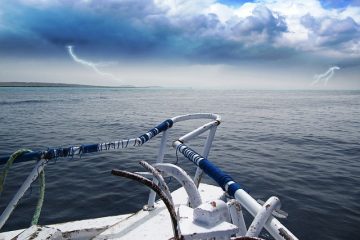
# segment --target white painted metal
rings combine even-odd
[[[218,199],[219,200],[214,200],[210,202],[204,203],[194,209],[193,213],[194,221],[198,223],[203,224],[209,227],[212,227],[218,224],[218,223],[226,221],[226,222],[230,222],[230,217],[227,204],[223,201]]]
[[[199,206],[202,202],[202,200],[199,192],[197,188],[191,178],[184,170],[177,166],[173,164],[165,163],[159,163],[161,164],[157,164],[153,165],[160,171],[166,173],[166,175],[174,177],[185,189],[186,192],[189,198],[190,207],[194,208]]]
[[[168,137],[168,130],[167,130],[163,132],[162,136],[159,150],[157,158],[156,163],[162,163],[163,161],[166,148],[166,144]],[[148,210],[152,210],[154,208],[154,204],[156,196],[156,193],[152,190],[150,190],[147,206],[144,206],[144,209]],[[158,184],[158,180],[157,179],[153,179],[154,184]]]
[[[286,239],[297,240],[298,238],[294,235],[282,224],[275,218],[271,216],[270,216],[268,220],[266,222],[264,228],[277,240],[282,240]],[[235,197],[240,203],[252,216],[256,216],[257,213],[261,210],[262,206],[254,199],[247,193],[242,189],[240,189],[235,192]]]
[[[154,176],[149,172],[134,172],[134,173],[142,176],[150,179],[151,178]]]
[[[162,240],[173,238],[170,216],[162,201],[157,201],[155,204],[155,209],[152,211],[145,211],[141,210],[138,212],[110,227],[98,235],[94,240],[105,239],[111,239],[132,240],[136,239],[151,240],[157,239]],[[222,189],[216,186],[205,184],[200,184],[199,189],[203,201],[206,202],[219,198],[223,193]],[[186,206],[188,201],[186,192],[184,187],[172,192],[175,206],[178,207],[181,205]],[[181,217],[178,221],[182,221]]]
[[[241,204],[235,199],[230,199],[227,203],[232,223],[238,227],[239,229],[238,234],[237,232],[236,236],[245,236],[245,235],[247,231],[245,221],[243,216]]]
[[[16,207],[19,201],[32,184],[37,178],[40,173],[44,168],[48,161],[44,160],[39,160],[31,172],[23,183],[18,191],[7,206],[6,208],[3,212],[0,218],[0,229],[1,229],[13,211]]]
[[[270,216],[268,221],[266,222],[265,227],[272,236],[277,240],[282,240],[286,239],[297,240],[297,238],[283,225],[275,218],[271,216]],[[256,200],[252,198],[249,194],[248,194],[243,190],[241,189],[237,191],[236,190],[235,197],[245,208],[251,215],[256,216],[257,212],[261,210],[261,205],[258,204]],[[198,155],[193,155],[195,156],[192,156],[194,162],[198,165],[200,161],[204,159],[202,156]],[[180,141],[176,141],[172,143],[174,148],[175,148],[179,147],[182,143]],[[226,184],[225,189],[234,182],[230,180],[230,182]],[[182,147],[186,147],[184,144]]]
[[[198,119],[211,119],[219,121],[221,121],[221,119],[220,115],[216,114],[208,113],[193,113],[195,114],[190,114],[178,116],[174,117],[171,119],[173,122],[174,123],[182,121]]]
[[[64,237],[68,240],[84,240],[91,239],[105,230],[111,226],[121,221],[126,219],[133,214],[125,214],[123,215],[106,217],[91,219],[75,221],[50,225],[48,227],[59,229]],[[12,231],[0,233],[0,240],[11,240],[27,229],[21,229],[19,230]]]
[[[208,130],[214,126],[216,126],[220,123],[217,121],[214,121],[207,123],[196,129],[180,137],[179,140],[180,141],[184,143],[190,140],[195,138]]]
[[[208,157],[213,140],[215,136],[216,131],[218,124],[215,124],[210,130],[204,146],[202,154],[203,157],[206,158]],[[197,167],[194,178],[194,182],[197,187],[199,186],[203,173],[203,172],[200,167]]]
[[[44,226],[38,226],[34,225],[24,231],[16,237],[16,240],[45,240],[43,239],[50,240],[63,240],[63,238],[62,234],[60,230],[52,227]]]
[[[209,225],[205,223],[194,220],[194,211],[193,209],[183,205],[181,205],[178,210],[179,222],[179,226],[184,240],[203,239],[203,240],[208,239],[214,239],[218,240],[225,239],[230,239],[231,236],[235,234],[238,230],[237,226],[234,225],[226,221],[220,221],[213,224]],[[225,210],[227,213],[226,203],[225,205]]]
[[[246,234],[246,236],[253,237],[257,237],[260,233],[263,228],[265,223],[271,215],[274,210],[280,209],[281,203],[280,205],[280,200],[276,197],[273,196],[268,199],[257,213]]]

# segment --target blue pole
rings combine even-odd
[[[99,152],[105,150],[124,148],[128,146],[129,141],[134,141],[134,145],[140,146],[154,137],[160,133],[172,127],[174,122],[170,119],[168,119],[151,129],[144,134],[139,137],[135,139],[130,139],[119,141],[106,143],[88,144],[84,144],[79,146],[75,146],[64,148],[54,148],[43,151],[36,151],[29,153],[24,154],[16,159],[15,159],[14,163],[25,162],[33,160],[47,159],[48,160],[61,157],[72,157],[75,155],[80,155],[86,153],[90,153]],[[8,160],[10,156],[5,157],[0,157],[0,165],[5,164]],[[125,142],[127,144],[121,144]]]
[[[193,163],[199,167],[209,176],[215,181],[217,182],[219,186],[231,196],[234,197],[235,192],[240,189],[242,189],[243,188],[239,184],[234,181],[232,177],[224,172],[214,164],[208,160],[209,159],[204,158],[192,149],[178,141],[175,144],[175,145],[178,151],[183,154],[186,158],[193,162]]]

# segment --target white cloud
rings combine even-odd
[[[204,11],[205,14],[212,14],[210,13],[216,14],[221,22],[224,23],[234,16],[234,8],[231,7],[223,4],[218,3],[214,3],[207,7]]]
[[[219,16],[220,20],[228,25],[232,25],[236,22],[240,23],[245,27],[247,23],[247,18],[255,16],[257,12],[253,10],[260,6],[264,6],[271,10],[274,15],[278,14],[284,18],[288,31],[282,33],[274,44],[277,46],[286,46],[303,51],[335,52],[339,55],[348,53],[354,51],[353,54],[357,54],[360,50],[357,48],[360,40],[358,34],[359,30],[356,26],[360,23],[360,7],[350,5],[342,9],[324,9],[318,0],[297,1],[295,0],[264,0],[253,3],[247,3],[235,8],[218,3],[211,4],[205,11],[207,13],[213,13]],[[320,28],[316,29],[314,27],[304,26],[303,22],[304,17],[309,14],[315,19],[314,22],[320,24]],[[337,42],[339,41],[343,43],[342,48],[334,49],[324,49],[324,43]],[[351,35],[354,39],[345,39],[353,31]]]
[[[155,4],[159,7],[167,11],[167,15],[171,17],[186,17],[195,15],[203,13],[204,9],[205,9],[211,5],[216,3],[216,1],[214,0],[203,0],[199,1],[187,0],[154,0]]]
[[[360,26],[350,17],[343,19],[338,19],[329,17],[317,18],[313,17],[309,13],[301,18],[301,22],[309,31],[308,35],[308,39],[309,45],[313,46],[314,49],[318,49],[322,51],[327,54],[332,53],[351,55],[359,55],[360,53],[359,45],[360,39]]]

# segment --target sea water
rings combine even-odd
[[[39,150],[55,147],[104,142],[136,137],[166,119],[177,115],[200,112],[220,113],[223,120],[217,131],[209,158],[240,183],[256,199],[265,200],[273,195],[280,197],[283,210],[289,213],[289,217],[282,221],[299,239],[360,239],[360,91],[259,91],[170,89],[82,88],[0,88],[0,157],[4,157],[20,148]],[[148,189],[134,182],[110,175],[110,171],[114,168],[136,171],[142,171],[139,160],[155,161],[160,141],[158,136],[140,148],[134,147],[123,150],[100,153],[53,161],[46,167],[46,194],[39,224],[48,224],[136,212],[147,202]],[[26,194],[2,231],[29,227],[38,196],[38,182]],[[4,209],[11,198],[33,167],[34,162],[13,165],[6,180],[5,187],[0,199],[0,211]],[[193,174],[194,166],[183,157],[177,155],[168,143],[164,161],[177,164]],[[207,121],[193,121],[176,124],[170,132],[170,139],[174,140]],[[199,152],[207,136],[202,136],[188,144]],[[210,179],[205,177],[204,182],[215,183]],[[170,187],[178,187],[173,179]]]

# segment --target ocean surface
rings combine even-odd
[[[283,210],[289,213],[289,217],[282,221],[299,239],[360,239],[360,91],[242,91],[154,89],[88,88],[20,88],[0,88],[0,157],[4,157],[20,148],[29,148],[35,150],[44,150],[50,147],[67,146],[124,139],[138,136],[167,118],[188,113],[208,112],[221,114],[223,120],[218,129],[209,158],[230,174],[256,199],[265,200],[274,194],[280,198]],[[148,190],[142,185],[110,175],[111,169],[116,168],[132,171],[142,171],[139,161],[144,160],[154,163],[161,137],[157,137],[140,148],[130,148],[123,150],[93,154],[50,162],[46,169],[46,191],[44,204],[39,223],[47,224],[135,212],[146,203]],[[13,230],[29,226],[38,197],[38,186],[37,181],[21,202],[2,230]],[[10,199],[31,170],[34,162],[13,165],[6,180],[5,188],[0,199],[0,211],[4,209]],[[192,121],[175,125],[171,130],[171,139],[175,139],[207,121]],[[177,164],[193,174],[195,167],[180,155]],[[176,163],[176,155],[169,143],[164,161]],[[188,144],[200,152],[206,135]],[[174,180],[169,183],[173,188],[178,186]],[[207,176],[204,182],[213,183]]]

